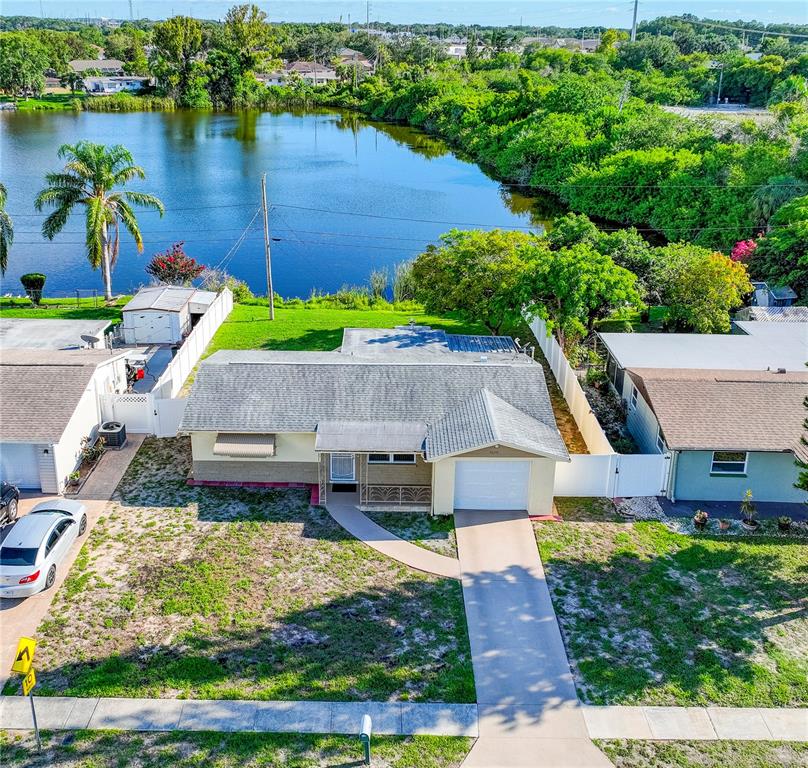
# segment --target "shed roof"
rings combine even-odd
[[[407,422],[412,429],[398,428],[400,437],[415,442],[417,429],[426,424],[427,431],[484,389],[497,399],[477,415],[487,423],[479,423],[472,413],[447,425],[435,456],[444,455],[443,449],[463,444],[482,445],[475,435],[483,433],[492,416],[501,432],[527,426],[542,454],[567,458],[566,448],[557,429],[542,367],[524,356],[495,359],[487,363],[471,362],[467,354],[453,353],[431,357],[417,353],[359,358],[336,353],[274,352],[230,352],[214,354],[201,365],[190,394],[180,428],[184,431],[261,432],[315,432],[325,429],[320,445],[335,445],[339,435],[354,434],[361,445],[343,450],[372,450],[370,434],[394,422]],[[396,450],[379,444],[378,450]]]
[[[668,448],[678,450],[790,451],[808,461],[808,447],[801,442],[805,412],[803,402],[808,393],[808,372],[792,372],[784,373],[725,370],[683,369],[627,369],[630,376],[656,415]]]
[[[103,338],[105,330],[111,325],[110,320],[75,320],[12,318],[0,318],[0,346],[5,350],[13,348],[27,348],[68,349],[81,347],[84,343],[81,338],[84,335]]]
[[[124,306],[123,311],[158,310],[172,312],[179,312],[191,301],[209,304],[216,296],[215,292],[203,291],[197,289],[177,286],[150,286],[139,290],[137,294]]]
[[[4,442],[38,443],[51,444],[59,441],[98,365],[119,358],[121,354],[103,350],[52,350],[13,349],[4,351],[0,363],[0,433]]]

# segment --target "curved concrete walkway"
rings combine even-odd
[[[357,507],[357,495],[353,493],[332,493],[327,496],[326,508],[333,519],[354,536],[379,552],[408,566],[421,571],[444,577],[460,579],[460,565],[457,559],[438,554],[408,542],[396,536],[364,515]]]

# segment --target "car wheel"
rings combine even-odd
[[[84,514],[81,519],[79,524],[78,535],[80,536],[84,534],[86,530],[87,526],[87,518]]]
[[[18,504],[16,499],[11,499],[8,504],[6,508],[6,523],[13,523],[17,519],[18,511]]]
[[[50,589],[53,585],[55,581],[56,577],[56,566],[52,565],[48,572],[46,580],[44,587],[44,591]]]

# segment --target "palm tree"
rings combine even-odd
[[[5,204],[7,196],[7,192],[5,187],[0,181],[0,275],[5,274],[7,267],[8,257],[8,253],[13,241],[13,223],[11,217],[5,210]]]
[[[771,177],[767,182],[756,189],[752,196],[752,212],[758,224],[765,227],[768,233],[771,229],[769,222],[778,209],[791,200],[808,193],[808,184],[793,176],[782,175]]]
[[[60,158],[67,158],[64,171],[46,174],[47,187],[38,194],[35,204],[38,211],[49,205],[56,208],[43,222],[42,235],[50,240],[62,230],[75,206],[83,205],[85,209],[87,258],[94,269],[101,267],[104,283],[105,300],[112,301],[111,275],[118,257],[121,223],[132,236],[139,252],[143,252],[143,242],[139,226],[132,208],[132,204],[155,210],[162,216],[164,209],[162,202],[154,195],[128,190],[116,191],[115,187],[121,187],[134,178],[145,179],[145,171],[134,164],[132,154],[120,144],[110,147],[85,141],[73,145],[63,144],[57,153]]]

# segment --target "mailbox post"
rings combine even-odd
[[[369,766],[371,763],[371,747],[372,721],[370,715],[364,714],[362,718],[360,737],[364,750],[364,764]]]

